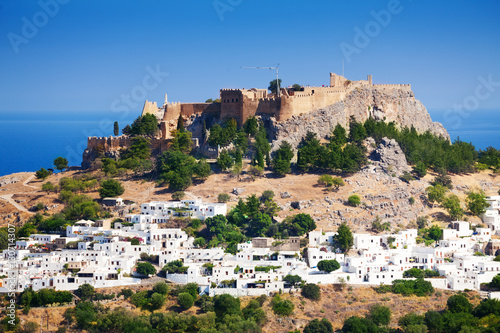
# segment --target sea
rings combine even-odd
[[[53,160],[60,156],[65,157],[69,162],[69,166],[80,166],[82,159],[82,154],[87,144],[87,136],[108,136],[113,135],[113,122],[118,121],[120,129],[131,123],[140,113],[126,112],[118,113],[109,111],[97,112],[88,112],[0,112],[0,176],[27,171],[35,171],[41,168],[53,168]],[[453,141],[458,138],[462,141],[470,142],[478,149],[485,149],[490,145],[500,150],[500,110],[479,110],[469,113],[456,113],[439,110],[428,110],[434,121],[441,122],[448,131]]]
[[[54,159],[61,156],[67,159],[70,166],[80,166],[82,161],[82,155],[87,145],[87,136],[108,136],[113,135],[113,122],[118,121],[120,131],[126,124],[130,124],[141,112],[108,112],[91,112],[14,112],[10,113],[0,112],[0,176],[18,172],[35,171],[41,168],[54,168],[53,163]]]

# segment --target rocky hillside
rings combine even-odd
[[[439,136],[450,139],[449,135],[444,127],[439,122],[433,122],[424,105],[414,97],[414,93],[397,89],[383,90],[369,87],[355,89],[343,100],[323,109],[317,110],[307,114],[293,117],[280,123],[270,118],[270,126],[273,132],[273,149],[277,147],[283,139],[296,146],[309,130],[322,138],[328,137],[334,127],[338,124],[347,127],[350,117],[354,116],[358,121],[364,121],[371,117],[377,120],[394,121],[400,127],[414,127],[419,132],[429,131]]]

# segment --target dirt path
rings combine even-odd
[[[34,215],[36,213],[31,212],[21,205],[16,202],[16,201],[12,199],[13,194],[8,194],[10,195],[4,195],[0,196],[0,198],[6,201],[11,204],[15,207],[21,211]]]
[[[28,177],[25,181],[23,181],[22,185],[24,186],[33,188],[37,190],[39,189],[38,187],[30,185],[28,185],[29,182],[35,178],[35,174],[34,173]]]

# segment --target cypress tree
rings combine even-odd
[[[178,131],[183,132],[185,131],[184,124],[182,116],[183,115],[179,115],[178,121],[177,124],[177,129]]]

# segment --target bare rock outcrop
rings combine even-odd
[[[402,175],[405,171],[408,172],[410,171],[410,167],[408,166],[406,158],[402,150],[396,140],[384,137],[381,141],[377,148],[371,153],[370,157],[373,162],[367,168],[371,169],[375,172],[379,169],[389,174],[394,174],[398,176]]]
[[[433,122],[425,107],[419,100],[415,99],[413,92],[399,89],[378,89],[374,87],[356,88],[343,100],[324,108],[302,115],[296,115],[286,121],[278,122],[273,118],[270,119],[271,127],[273,131],[273,150],[277,148],[282,140],[286,140],[293,146],[297,146],[303,137],[310,131],[317,134],[319,138],[327,138],[337,124],[348,127],[350,117],[354,116],[358,121],[364,121],[371,117],[376,120],[393,121],[400,127],[413,127],[420,133],[427,131],[450,140],[449,135],[444,127],[439,122]]]

